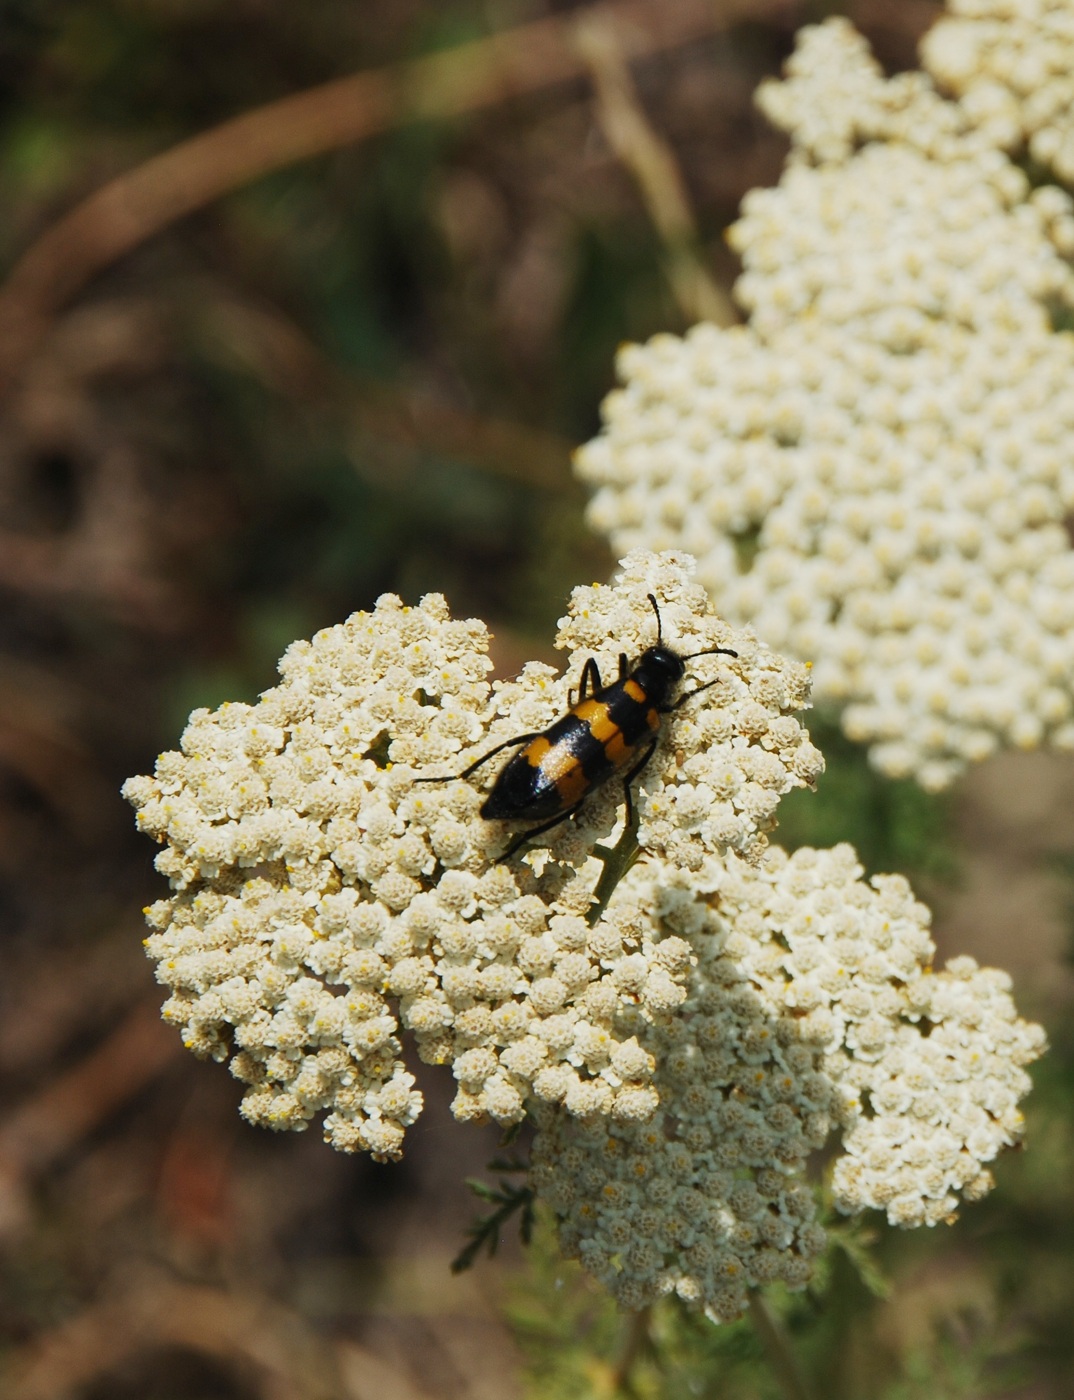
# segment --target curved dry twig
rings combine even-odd
[[[589,67],[595,89],[597,117],[609,145],[634,178],[651,219],[665,247],[665,274],[680,309],[689,322],[707,320],[726,327],[738,321],[731,299],[711,275],[700,252],[699,230],[683,176],[670,145],[652,128],[640,101],[615,27],[601,17],[585,17],[577,23],[577,44]]]
[[[427,1392],[416,1387],[409,1378],[354,1342],[335,1341],[315,1331],[297,1311],[253,1293],[178,1283],[147,1269],[128,1290],[90,1305],[11,1358],[6,1374],[9,1400],[66,1400],[131,1362],[156,1352],[189,1351],[234,1369],[252,1379],[264,1400],[426,1400]]]
[[[584,75],[587,65],[576,43],[577,24],[597,19],[614,26],[621,54],[627,62],[728,27],[739,18],[791,8],[792,0],[681,0],[672,5],[646,0],[609,0],[571,16],[554,16],[417,59],[339,79],[256,108],[164,151],[97,190],[44,232],[15,265],[0,292],[0,385],[8,385],[46,332],[51,318],[98,273],[180,218],[271,171],[409,122],[448,118]]]

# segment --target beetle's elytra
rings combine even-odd
[[[686,663],[698,656],[718,653],[736,657],[735,651],[718,646],[683,657],[663,643],[661,618],[655,595],[647,594],[657,619],[657,645],[647,648],[631,667],[624,653],[619,656],[619,680],[603,686],[596,661],[590,658],[583,667],[577,699],[568,712],[543,731],[524,734],[499,744],[457,776],[466,779],[503,749],[524,745],[501,769],[479,812],[483,819],[541,823],[523,832],[500,859],[506,859],[527,841],[571,817],[593,790],[618,773],[623,773],[628,825],[633,815],[631,784],[652,757],[663,717],[715,682],[699,686],[671,704],[668,698],[684,676]],[[444,781],[432,777],[415,781]]]

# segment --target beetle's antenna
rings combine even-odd
[[[658,648],[663,646],[662,637],[662,622],[657,600],[654,594],[650,593],[647,596],[656,616],[658,632],[657,644]]]
[[[738,653],[732,649],[720,647],[715,647],[697,652],[681,658],[682,661],[686,662],[699,656],[711,654],[723,654],[738,658]]]
[[[702,655],[713,654],[724,654],[738,658],[738,653],[731,649],[720,647],[713,647],[679,658],[685,662]],[[657,643],[658,648],[663,646],[662,635],[662,620],[657,600],[654,594],[646,594],[656,616],[658,632]]]

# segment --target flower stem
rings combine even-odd
[[[603,913],[617,885],[633,865],[641,853],[637,838],[637,824],[635,820],[625,829],[614,847],[595,846],[592,853],[603,862],[604,867],[594,893],[594,901],[586,916],[589,926],[594,928]]]
[[[790,1338],[782,1322],[773,1312],[760,1292],[752,1290],[749,1296],[749,1305],[751,1321],[761,1341],[774,1377],[786,1400],[812,1400],[811,1393],[792,1346]]]
[[[621,1393],[634,1396],[635,1392],[631,1379],[631,1372],[641,1350],[649,1342],[649,1329],[651,1318],[651,1307],[645,1307],[631,1316],[621,1352],[611,1377],[613,1395]]]

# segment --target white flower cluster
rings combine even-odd
[[[458,1084],[455,1116],[518,1122],[532,1102],[562,1104],[568,1114],[643,1120],[656,1109],[652,1056],[638,1043],[638,1029],[671,1016],[684,998],[691,948],[621,904],[590,927],[587,919],[601,865],[591,849],[616,823],[623,785],[610,784],[587,801],[574,821],[541,835],[535,853],[499,861],[513,832],[478,816],[483,794],[472,783],[448,779],[500,740],[545,727],[565,711],[584,659],[595,656],[610,680],[622,648],[634,657],[656,641],[650,592],[658,599],[665,642],[685,654],[721,645],[738,653],[691,660],[689,686],[715,682],[665,720],[656,754],[639,781],[640,845],[705,886],[727,851],[759,859],[781,793],[815,780],[823,760],[790,712],[807,701],[807,673],[713,616],[683,557],[639,554],[626,560],[618,586],[577,589],[558,641],[572,650],[566,674],[531,663],[515,681],[487,685],[486,629],[475,621],[452,621],[439,595],[407,608],[394,596],[290,648],[280,664],[282,683],[251,704],[193,713],[179,751],[161,755],[154,776],[133,779],[124,787],[142,829],[166,845],[157,862],[175,892],[146,911],[153,932],[146,945],[172,995],[163,1011],[195,1053],[231,1060],[232,1073],[249,1084],[242,1111],[255,1123],[298,1130],[326,1109],[325,1134],[336,1147],[395,1158],[422,1102],[401,1057],[401,1030],[411,1031],[422,1059],[450,1064]],[[445,774],[444,784],[414,785],[419,772]]]
[[[1063,183],[1074,184],[1074,4],[1069,0],[948,0],[948,15],[939,20],[921,42],[921,61],[942,89],[955,93],[970,121],[996,146],[1018,154],[1027,149],[1033,160],[1052,169]]]
[[[909,776],[935,790],[1000,745],[1074,747],[1074,555],[1062,523],[1074,506],[1074,337],[1051,330],[1049,308],[1074,306],[1074,275],[1062,256],[1074,249],[1074,205],[1055,185],[1030,192],[1024,175],[921,73],[885,79],[849,23],[838,19],[803,31],[785,82],[764,85],[760,103],[796,142],[779,187],[750,193],[729,238],[745,264],[735,294],[750,313],[749,325],[725,330],[703,324],[681,339],[666,334],[620,352],[623,385],[604,404],[604,433],[577,453],[578,472],[595,490],[589,519],[618,548],[685,548],[698,557],[698,575],[724,617],[753,625],[775,648],[814,661],[814,697],[842,708],[843,726],[887,776]]]
[[[869,1207],[884,1209],[891,1224],[907,1227],[950,1220],[959,1194],[971,1201],[985,1196],[995,1182],[983,1165],[1021,1138],[1024,1123],[1018,1104],[1032,1085],[1024,1067],[1042,1054],[1046,1044],[1041,1026],[1018,1019],[1010,993],[1011,978],[999,969],[982,969],[968,956],[950,960],[943,971],[915,979],[905,990],[907,1024],[901,1024],[872,1060],[858,1048],[853,1063],[828,1068],[844,1085],[857,1086],[862,1098],[848,1103],[842,1155],[835,1164],[833,1182],[837,1205],[848,1214]]]
[[[566,675],[532,664],[515,680],[489,687],[483,625],[451,620],[439,596],[407,609],[394,596],[287,651],[280,684],[254,704],[194,712],[179,752],[161,755],[155,776],[126,784],[141,827],[166,846],[157,860],[174,893],[150,908],[147,948],[171,994],[164,1011],[196,1053],[226,1059],[248,1087],[242,1110],[253,1123],[300,1129],[319,1113],[334,1146],[395,1158],[422,1102],[402,1058],[406,1031],[425,1060],[452,1066],[457,1118],[536,1121],[532,1181],[560,1218],[563,1243],[630,1308],[672,1291],[721,1320],[739,1315],[749,1289],[777,1279],[801,1287],[824,1243],[804,1167],[836,1127],[846,1140],[833,1177],[836,1204],[847,1211],[878,1205],[901,1225],[949,1217],[957,1197],[988,1190],[987,1163],[1021,1131],[1017,1105],[1043,1037],[1016,1017],[1003,978],[964,959],[933,976],[927,913],[897,876],[865,884],[851,848],[787,855],[764,844],[780,793],[815,779],[822,760],[789,710],[806,701],[807,673],[714,618],[684,556],[630,555],[615,586],[577,589],[558,641],[572,652]],[[482,793],[470,782],[414,783],[439,767],[454,774],[504,736],[543,728],[568,707],[567,689],[591,656],[610,677],[622,648],[635,657],[656,640],[650,593],[658,600],[663,641],[685,655],[730,645],[738,656],[694,656],[686,687],[705,690],[668,717],[638,794],[640,857],[590,926],[601,861],[592,843],[616,829],[622,790],[596,792],[570,825],[544,833],[527,854],[498,860],[513,832],[478,816]]]
[[[719,890],[701,898],[658,860],[641,861],[614,896],[691,945],[696,963],[684,1005],[673,1021],[638,1026],[638,1041],[654,1057],[661,1109],[644,1124],[572,1119],[551,1107],[538,1111],[532,1181],[559,1218],[562,1245],[631,1309],[672,1291],[720,1322],[740,1315],[749,1289],[780,1279],[793,1288],[804,1285],[825,1240],[804,1171],[807,1155],[823,1145],[834,1127],[844,1136],[833,1179],[835,1205],[846,1212],[883,1207],[894,1224],[911,1225],[951,1218],[957,1190],[975,1200],[992,1184],[982,1165],[1021,1134],[1016,1102],[1029,1086],[1023,1067],[1044,1049],[1041,1029],[1015,1018],[1003,973],[980,971],[968,957],[933,975],[927,913],[900,876],[878,877],[866,884],[852,847],[770,853],[758,867],[728,857]]]

